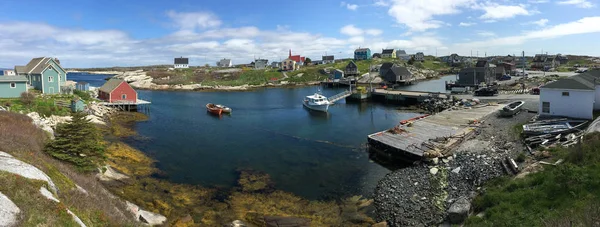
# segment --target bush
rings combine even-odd
[[[75,95],[86,101],[91,101],[92,99],[91,95],[89,95],[91,94],[85,91],[75,90],[73,92],[74,96]]]
[[[96,127],[89,120],[85,118],[85,114],[78,112],[72,114],[72,118],[71,122],[63,124],[59,124],[56,129],[56,139],[50,143],[45,147],[45,151],[55,158],[75,164],[82,171],[94,171],[98,165],[103,163],[105,158],[104,152],[105,148],[102,139],[101,135]]]
[[[25,105],[29,107],[34,103],[35,99],[35,94],[27,92],[22,92],[20,96],[20,101]]]
[[[12,105],[12,101],[11,100],[7,100],[4,102],[4,106],[9,107],[13,106]]]

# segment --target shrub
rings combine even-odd
[[[82,171],[93,171],[100,164],[102,164],[105,158],[104,153],[105,148],[102,139],[101,135],[96,127],[89,120],[85,118],[85,114],[78,112],[72,114],[72,118],[71,122],[63,124],[59,124],[56,129],[57,137],[45,147],[45,151],[54,157],[61,160],[73,163]]]
[[[86,101],[88,101],[92,100],[92,98],[90,94],[91,93],[85,92],[87,91],[74,90],[73,93],[74,94],[81,98],[82,99]]]
[[[22,92],[20,96],[20,100],[23,104],[28,106],[29,108],[34,103],[35,99],[35,94],[27,92]]]

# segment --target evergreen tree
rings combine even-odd
[[[104,153],[105,148],[103,143],[101,135],[97,128],[86,118],[86,114],[80,112],[72,113],[72,120],[68,123],[59,124],[56,129],[56,138],[45,146],[45,151],[54,157],[58,159],[73,163],[83,171],[92,171],[100,164],[102,164],[105,158]]]
[[[410,65],[414,65],[413,64],[415,60],[414,57],[411,57],[408,61],[407,63]]]

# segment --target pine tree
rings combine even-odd
[[[100,164],[102,164],[105,158],[104,153],[105,148],[103,143],[101,135],[97,128],[86,118],[86,114],[79,112],[72,114],[72,120],[68,123],[59,124],[56,129],[56,138],[45,146],[45,151],[54,157],[58,159],[73,163],[83,171],[93,171]]]

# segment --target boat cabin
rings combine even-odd
[[[328,103],[328,99],[324,96],[319,94],[313,94],[315,95],[307,96],[306,97],[305,101],[319,105],[322,104],[326,104]]]

